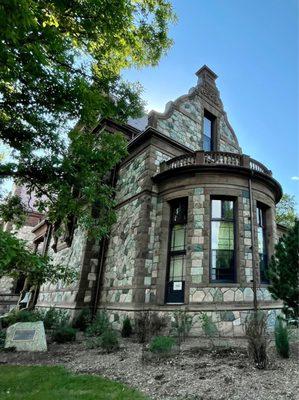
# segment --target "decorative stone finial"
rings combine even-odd
[[[215,85],[215,81],[217,78],[218,77],[208,66],[204,65],[196,72],[196,74],[198,77],[198,84],[200,84],[205,81],[213,85]]]

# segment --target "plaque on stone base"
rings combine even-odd
[[[5,348],[15,347],[17,351],[47,351],[47,345],[43,321],[38,321],[36,322],[30,322],[22,323],[20,322],[10,326],[7,330],[6,335]]]

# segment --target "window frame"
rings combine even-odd
[[[262,203],[258,202],[256,204],[256,213],[257,235],[257,249],[259,262],[259,266],[260,284],[270,284],[269,278],[264,275],[267,273],[269,266],[269,252],[267,238],[268,227],[267,220],[267,211],[269,207]],[[262,230],[263,242],[263,254],[259,250],[259,228],[263,229]],[[265,263],[262,268],[260,263]],[[263,257],[261,261],[261,254]]]
[[[216,121],[217,117],[208,111],[209,110],[204,109],[203,122],[202,134],[203,138],[202,143],[202,147],[203,151],[208,152],[216,151],[215,150],[215,141],[216,143],[215,137]],[[205,138],[210,138],[206,135],[205,134],[205,119],[209,120],[211,123],[211,131],[210,144],[210,148],[209,150],[205,150],[204,148]]]
[[[169,281],[170,272],[170,268],[171,258],[176,256],[180,256],[182,255],[186,256],[187,244],[186,245],[187,234],[188,210],[188,199],[187,197],[183,197],[181,198],[175,199],[169,202],[170,204],[170,219],[169,230],[168,253],[168,259],[167,266],[168,264],[166,280]],[[182,225],[185,227],[184,232],[184,249],[178,250],[171,250],[172,244],[172,238],[173,228],[177,225]],[[184,204],[186,212],[186,217],[183,221],[178,223],[177,221],[175,224],[173,217],[173,212],[176,205],[177,204],[181,202],[182,202],[186,203]]]
[[[210,201],[210,231],[209,266],[209,283],[237,283],[237,242],[236,244],[237,238],[237,198],[232,196],[214,195],[216,196],[211,196]],[[233,264],[232,279],[212,279],[212,271],[213,267],[212,266],[213,259],[212,236],[212,226],[213,222],[218,222],[224,221],[222,222],[231,222],[233,225],[234,244],[233,253]],[[231,219],[217,218],[212,218],[212,204],[213,200],[229,201],[233,201],[233,215]],[[221,216],[223,212],[223,204],[221,204]]]
[[[165,285],[166,290],[165,291],[165,298],[164,302],[167,304],[171,304],[173,302],[169,302],[167,298],[168,290],[167,292],[168,285],[170,281],[171,269],[171,260],[179,255],[184,257],[183,273],[181,277],[181,281],[183,282],[182,291],[185,293],[184,283],[186,279],[187,244],[187,236],[188,214],[188,197],[180,197],[169,201],[170,213],[168,232],[167,260],[166,276]],[[172,239],[173,227],[176,225],[180,225],[184,226],[184,249],[178,250],[171,250],[172,244]],[[179,202],[184,202],[185,215],[185,219],[178,223],[174,221],[174,210],[176,206]]]

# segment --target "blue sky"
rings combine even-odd
[[[295,195],[299,211],[299,170],[298,151],[299,147],[298,130],[298,33],[299,2],[295,0],[176,0],[172,2],[179,21],[170,29],[170,35],[174,40],[174,45],[157,67],[126,71],[124,77],[131,81],[140,81],[144,88],[143,96],[147,103],[148,110],[163,111],[166,103],[187,92],[196,82],[195,72],[205,63],[218,75],[217,83],[228,118],[238,137],[243,152],[260,161],[273,171],[274,176],[282,185],[285,192]],[[290,179],[298,176],[298,180]]]

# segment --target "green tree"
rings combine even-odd
[[[283,311],[288,319],[294,319],[298,320],[299,314],[299,291],[298,280],[299,270],[298,266],[299,244],[299,222],[297,219],[294,225],[287,234],[283,236],[275,247],[275,253],[271,260],[269,267],[269,275],[271,282],[269,289],[270,292],[275,299],[280,299],[284,302],[284,307]]]
[[[282,197],[276,208],[276,222],[290,228],[294,225],[296,218],[296,214],[295,210],[296,204],[295,197],[286,193],[282,195]]]
[[[0,161],[0,178],[12,177],[38,194],[40,210],[47,210],[50,220],[62,226],[70,213],[98,237],[106,233],[113,219],[113,192],[104,179],[113,166],[117,164],[126,153],[126,142],[119,134],[112,135],[91,133],[100,117],[111,117],[120,122],[126,121],[129,116],[138,117],[143,109],[139,85],[125,82],[121,77],[121,71],[125,68],[155,65],[172,43],[168,36],[168,25],[173,18],[172,5],[166,0],[0,0],[0,140],[14,150],[12,155],[6,162]],[[102,217],[95,222],[94,215]]]
[[[73,282],[76,277],[76,272],[71,268],[61,265],[54,265],[48,256],[42,256],[34,253],[29,250],[25,242],[17,238],[9,232],[6,232],[0,227],[0,278],[4,276],[15,278],[18,278],[21,274],[27,278],[27,284],[30,286],[39,286],[46,282],[56,283],[60,280],[67,284]]]

